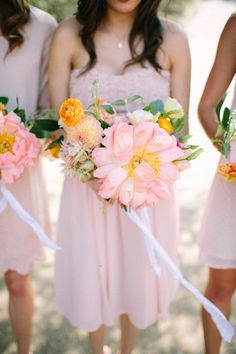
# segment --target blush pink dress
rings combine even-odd
[[[229,182],[222,177],[216,174],[208,197],[207,204],[201,228],[200,237],[200,260],[209,267],[214,268],[225,269],[229,268],[236,269],[236,204],[235,206],[236,198],[236,182]],[[233,100],[232,109],[236,109],[236,87]],[[223,161],[222,157],[219,162]]]
[[[23,31],[25,39],[24,44],[5,57],[8,46],[8,42],[0,35],[0,96],[7,96],[9,99],[8,111],[16,107],[16,98],[18,97],[20,106],[25,109],[27,114],[34,113],[38,108],[47,106],[47,63],[49,44],[52,33],[56,26],[56,22],[52,16],[38,9],[31,7],[31,18],[29,23],[25,26]],[[32,263],[34,259],[42,258],[42,246],[29,226],[23,222],[15,212],[8,206],[0,216],[0,271],[14,270],[21,274],[25,274],[29,272]],[[41,223],[42,227],[48,229],[48,207],[41,167],[39,162],[35,167],[26,169],[24,173],[14,184],[7,186],[27,211]]]
[[[55,301],[57,310],[69,319],[72,324],[88,331],[95,331],[101,324],[112,325],[119,314],[127,314],[134,325],[140,328],[144,328],[156,321],[158,315],[167,316],[168,306],[176,291],[176,283],[163,266],[161,280],[157,279],[150,265],[146,250],[143,236],[136,226],[132,224],[123,210],[117,205],[107,207],[106,212],[103,212],[103,205],[93,190],[77,179],[66,177],[62,195],[58,229],[58,242],[63,249],[56,254],[55,283]],[[70,96],[81,99],[85,106],[92,102],[92,96],[94,89],[92,82],[98,78],[101,97],[109,101],[130,96],[134,94],[141,94],[147,103],[158,98],[165,100],[170,95],[170,74],[166,70],[159,74],[152,68],[141,68],[137,71],[131,71],[119,76],[112,75],[93,69],[82,76],[78,76],[78,70],[72,71],[70,85]],[[162,202],[149,212],[156,237],[174,260],[176,256],[176,244],[178,232],[178,219],[174,196],[171,200]]]

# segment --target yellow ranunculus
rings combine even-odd
[[[0,111],[4,111],[5,110],[5,106],[1,101],[0,103]]]
[[[67,127],[73,127],[77,125],[84,117],[85,116],[81,101],[78,100],[73,98],[69,98],[62,104],[59,111],[59,115],[62,123]]]
[[[162,128],[168,132],[170,134],[172,134],[174,131],[174,129],[169,119],[168,119],[164,117],[160,117],[158,120],[158,125],[159,123],[160,128]]]

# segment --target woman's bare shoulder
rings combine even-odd
[[[57,28],[55,32],[54,37],[56,40],[60,40],[62,45],[66,44],[67,42],[72,40],[75,39],[78,41],[79,34],[81,27],[75,17],[71,17],[61,22]]]
[[[187,41],[187,36],[184,30],[180,24],[172,20],[168,19],[161,18],[161,24],[162,22],[164,36],[164,40],[169,41]]]

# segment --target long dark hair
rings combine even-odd
[[[130,65],[135,63],[139,63],[143,66],[147,60],[157,71],[161,70],[161,67],[157,61],[156,54],[162,43],[163,39],[163,30],[160,19],[158,18],[157,13],[161,0],[142,0],[137,9],[137,14],[132,27],[129,38],[129,43],[132,59],[125,64]],[[82,42],[89,55],[89,61],[82,73],[83,73],[91,69],[96,63],[97,59],[93,37],[105,14],[107,5],[106,0],[79,0],[76,15],[76,19],[82,26],[80,33]],[[135,44],[137,38],[142,38],[144,43],[143,51],[141,53],[137,53]]]
[[[23,27],[30,19],[30,9],[28,4],[26,0],[0,0],[0,27],[3,35],[7,40],[9,44],[7,54],[13,51],[17,47],[21,46],[24,41],[24,37],[21,31]]]

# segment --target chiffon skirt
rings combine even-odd
[[[227,181],[222,177],[216,174],[208,198],[206,208],[204,215],[199,240],[200,238],[200,260],[207,265],[212,268],[226,269],[229,268],[236,268],[236,183]]]
[[[56,309],[71,321],[73,325],[78,326],[88,331],[95,331],[101,324],[112,325],[119,314],[127,314],[133,324],[139,328],[145,328],[154,322],[159,315],[166,316],[169,304],[175,293],[177,283],[161,264],[161,279],[157,279],[150,265],[145,246],[144,237],[138,229],[128,218],[124,210],[116,205],[107,207],[106,210],[94,191],[77,179],[68,177],[65,181],[62,195],[58,229],[58,243],[63,249],[56,254],[55,279],[55,299]],[[153,228],[156,236],[169,255],[175,260],[178,229],[178,217],[174,198],[169,201],[163,201],[156,207],[149,210]]]
[[[8,205],[7,208],[0,215],[0,271],[4,272],[8,270],[14,270],[23,275],[28,273],[34,260],[43,258],[43,249],[41,244],[30,227],[23,221],[19,217]],[[20,179],[11,185],[7,185],[7,187],[26,210],[28,212],[38,221],[46,232],[50,231],[49,223],[48,206],[44,181],[43,178],[41,164],[39,161],[36,166],[26,169]]]

